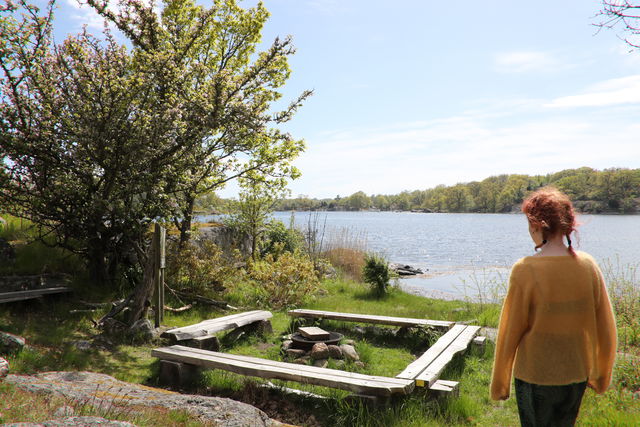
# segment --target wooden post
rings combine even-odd
[[[166,230],[158,224],[155,224],[153,243],[156,245],[154,253],[155,257],[154,262],[154,272],[155,292],[156,292],[154,300],[155,304],[155,326],[156,328],[160,326],[163,320],[164,308],[164,278],[165,256],[165,244]]]

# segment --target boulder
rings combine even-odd
[[[17,353],[21,351],[25,345],[25,341],[24,338],[8,333],[4,332],[0,332],[0,354],[10,354]]]
[[[9,373],[10,369],[8,361],[3,358],[0,358],[0,379],[4,379]]]
[[[328,347],[329,357],[333,359],[342,359],[343,357],[342,351],[339,346],[335,345],[328,345]]]
[[[340,348],[345,359],[354,361],[358,361],[359,360],[359,356],[355,349],[352,345],[345,344],[341,344]]]
[[[306,355],[306,351],[299,349],[291,349],[291,348],[286,350],[286,352],[287,356],[291,359],[297,359],[302,357]]]
[[[154,329],[152,323],[147,319],[139,319],[131,325],[128,329],[127,334],[133,341],[138,342],[149,342],[154,336]]]
[[[311,359],[309,356],[304,356],[294,360],[293,363],[299,364],[302,365],[307,365]]]
[[[328,346],[324,343],[315,343],[312,348],[310,352],[310,356],[313,360],[326,359],[329,357],[329,351]]]
[[[328,364],[328,359],[318,359],[313,362],[313,366],[322,368],[326,368]]]
[[[409,265],[398,264],[394,263],[390,263],[389,268],[396,273],[401,276],[409,276],[416,275],[425,273],[421,269],[415,268]]]
[[[284,340],[282,344],[282,350],[286,352],[286,351],[290,349],[293,343],[293,341],[291,340]]]

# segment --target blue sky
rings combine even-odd
[[[476,180],[503,173],[544,174],[564,169],[587,166],[599,169],[614,167],[640,168],[640,52],[630,52],[616,30],[597,31],[599,0],[584,0],[523,2],[488,0],[451,2],[419,0],[265,0],[265,5],[272,15],[263,32],[265,48],[277,36],[292,35],[297,52],[291,61],[292,75],[284,90],[285,103],[306,88],[316,91],[285,129],[307,142],[307,150],[296,162],[303,176],[289,185],[294,196],[326,197],[345,196],[361,190],[369,194],[388,194]],[[60,0],[56,23],[59,40],[66,33],[78,31],[84,22],[97,33],[102,23],[88,7],[79,7],[76,0]],[[233,196],[237,190],[232,185],[220,193],[226,197]],[[244,1],[250,7],[256,1]]]

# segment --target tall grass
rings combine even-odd
[[[363,268],[365,264],[365,254],[367,251],[367,238],[365,232],[346,227],[330,230],[326,240],[326,248],[323,253],[324,257],[328,259],[331,264],[338,268],[349,277],[355,280],[362,281]]]
[[[615,312],[618,330],[619,345],[623,351],[627,351],[630,346],[640,347],[640,277],[638,274],[638,270],[640,263],[632,264],[622,264],[617,256],[613,261],[608,259],[602,263],[602,271],[609,290],[609,295]]]

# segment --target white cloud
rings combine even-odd
[[[607,80],[590,87],[582,94],[566,96],[557,98],[545,105],[548,107],[600,107],[627,104],[640,104],[640,75],[634,75],[625,77]]]
[[[430,188],[440,184],[451,185],[460,182],[467,182],[505,173],[541,174],[584,166],[597,168],[618,167],[640,167],[640,145],[637,140],[640,129],[633,117],[640,118],[640,108],[629,107],[624,111],[599,112],[560,115],[539,107],[536,115],[526,116],[517,114],[497,116],[470,113],[434,120],[392,125],[385,128],[348,130],[307,138],[308,150],[296,163],[304,175],[290,185],[294,194],[307,194],[313,197],[333,197],[337,194],[344,196],[362,190],[369,194],[387,193]]]
[[[561,64],[551,53],[536,51],[520,51],[516,52],[504,52],[495,55],[495,65],[498,71],[509,73],[516,73],[536,71],[548,71],[552,69],[557,69]]]

